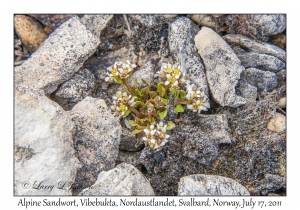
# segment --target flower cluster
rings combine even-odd
[[[168,141],[168,139],[170,136],[166,134],[167,129],[167,125],[164,125],[163,122],[161,122],[156,124],[156,128],[155,129],[155,125],[151,125],[150,128],[145,128],[144,131],[145,135],[142,139],[145,141],[146,145],[148,145],[153,148],[158,150],[162,148]]]
[[[175,125],[172,121],[168,121],[165,125],[163,121],[170,111],[171,106],[169,106],[170,101],[174,107],[174,111],[178,113],[184,112],[186,108],[199,113],[203,110],[206,111],[209,107],[208,96],[204,93],[203,88],[199,88],[186,79],[186,76],[179,64],[163,63],[160,71],[155,74],[160,78],[158,84],[154,84],[142,78],[141,77],[142,83],[147,85],[140,87],[138,80],[134,78],[133,84],[128,83],[127,79],[131,76],[136,65],[132,64],[128,61],[125,64],[119,61],[107,68],[108,72],[105,81],[110,82],[115,82],[118,84],[124,84],[126,92],[117,91],[113,98],[113,104],[110,108],[119,115],[125,117],[130,116],[129,125],[135,128],[132,132],[137,134],[140,133],[145,135],[142,138],[146,145],[156,150],[159,150],[168,142],[169,136],[166,131],[173,129]],[[183,89],[186,84],[186,90]]]
[[[185,73],[182,72],[181,69],[180,65],[176,63],[176,64],[173,65],[169,63],[163,63],[160,71],[156,72],[155,76],[159,76],[161,79],[166,80],[165,83],[165,85],[169,85],[172,87],[178,87],[180,83],[181,84],[186,84]]]
[[[125,115],[123,114],[128,110],[129,106],[133,106],[137,97],[133,97],[125,92],[117,91],[117,93],[112,97],[113,99],[113,104],[110,108],[114,111],[121,115]]]
[[[187,91],[186,98],[188,101],[192,101],[192,103],[187,105],[187,109],[189,109],[193,111],[193,112],[197,112],[200,113],[203,109],[203,111],[207,111],[208,108],[210,108],[210,104],[209,104],[207,95],[202,91],[199,90],[201,89],[197,89],[197,87],[193,84],[187,84],[186,89],[187,87]]]
[[[118,61],[114,63],[115,64],[107,68],[108,72],[107,71],[107,76],[105,79],[106,82],[111,82],[122,79],[126,79],[126,78],[130,77],[133,71],[136,66],[135,64],[131,64],[127,59],[126,63],[125,63]]]

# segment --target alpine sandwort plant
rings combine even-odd
[[[156,72],[155,76],[159,78],[158,84],[150,84],[150,82],[142,79],[142,82],[147,86],[139,89],[139,84],[136,78],[134,80],[134,86],[129,85],[128,80],[131,76],[136,66],[128,61],[125,63],[118,61],[111,66],[107,68],[108,72],[105,81],[124,85],[124,91],[117,91],[113,97],[113,105],[110,107],[117,115],[125,117],[132,113],[132,120],[129,121],[131,126],[135,128],[132,132],[137,133],[143,132],[145,134],[142,138],[146,145],[156,150],[160,150],[167,143],[170,136],[167,132],[175,127],[175,124],[171,121],[164,123],[163,121],[168,113],[167,107],[169,103],[170,95],[174,95],[174,106],[176,112],[184,112],[184,104],[188,110],[189,109],[195,112],[207,111],[209,107],[208,97],[201,89],[192,84],[187,80],[184,72],[182,72],[180,64],[163,63],[160,71]]]

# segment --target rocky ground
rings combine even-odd
[[[14,20],[15,135],[14,148],[15,174],[14,195],[199,195],[286,195],[286,187],[286,19],[285,15],[135,15],[29,15],[15,15]],[[202,87],[204,92],[209,95],[210,109],[199,114],[189,111],[180,114],[171,111],[167,119],[175,122],[176,126],[170,133],[170,141],[158,152],[144,145],[139,136],[132,133],[127,120],[115,116],[108,107],[112,105],[112,97],[122,86],[105,82],[106,68],[115,62],[127,60],[138,65],[131,77],[156,82],[154,75],[164,62],[180,63],[182,69],[193,83]],[[56,185],[52,191],[44,186]]]

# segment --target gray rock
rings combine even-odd
[[[186,112],[181,114],[181,120],[184,124],[185,125],[196,123],[200,130],[204,132],[209,134],[218,144],[231,144],[232,142],[232,138],[230,128],[229,128],[227,116],[224,114],[210,114],[212,115],[198,114],[196,115],[192,112],[188,111]]]
[[[81,23],[86,26],[87,30],[91,31],[97,38],[100,38],[100,35],[102,31],[106,26],[109,21],[113,18],[113,15],[107,14],[103,14],[99,15],[84,15],[80,20]]]
[[[181,196],[251,196],[247,189],[237,182],[232,179],[226,177],[210,175],[196,174],[198,175],[192,175],[181,178],[178,188],[178,195]]]
[[[202,28],[195,38],[195,41],[198,52],[202,59],[205,65],[207,78],[211,94],[214,100],[222,106],[238,107],[246,103],[245,99],[235,94],[235,87],[237,84],[241,73],[244,69],[240,61],[228,44],[215,32],[211,29],[206,27],[202,27]]]
[[[196,132],[196,135],[192,135],[192,132],[189,136],[183,145],[183,151],[184,151],[183,155],[201,164],[207,165],[211,164],[215,159],[216,161],[218,154],[218,144],[215,138],[211,136],[211,135],[204,132]],[[191,131],[195,132],[196,130],[191,128]],[[200,139],[199,135],[201,135]]]
[[[118,155],[121,132],[121,128],[118,117],[113,116],[113,115],[107,107],[104,100],[93,98],[89,96],[74,106],[72,110],[68,112],[70,115],[75,125],[76,130],[74,138],[74,145],[78,158],[83,165],[77,172],[76,183],[80,183],[83,188],[74,189],[73,194],[77,194],[81,190],[92,185],[96,180],[99,173],[104,170],[109,170],[113,168]]]
[[[118,164],[125,163],[130,164],[139,169],[143,172],[142,165],[139,160],[140,156],[142,151],[131,152],[122,150],[120,150],[118,156],[117,160],[116,161],[116,165]]]
[[[240,79],[239,82],[236,87],[236,93],[241,96],[245,99],[247,100],[247,104],[252,103],[256,103],[257,93],[257,87],[253,86],[247,82],[248,81],[244,79]]]
[[[91,196],[107,195],[130,196],[141,196],[139,195],[148,196],[155,196],[154,192],[148,180],[143,176],[141,172],[131,165],[130,164],[122,163],[113,169],[109,171],[100,173],[96,182],[90,189],[85,189],[78,195]]]
[[[163,21],[169,21],[173,20],[178,16],[174,14],[172,15],[164,15],[156,14],[152,15],[142,14],[138,15],[130,14],[128,16],[138,21],[142,24],[147,27],[152,27],[152,28],[162,23],[160,22]]]
[[[256,27],[261,29],[262,31],[261,30],[262,35],[267,36],[274,35],[283,32],[286,28],[286,15],[284,14],[255,14],[251,15],[253,23]]]
[[[114,51],[109,51],[108,54],[100,57],[94,57],[86,61],[83,67],[89,69],[96,77],[97,82],[101,84],[101,83],[105,83],[105,79],[107,71],[107,68],[112,65],[117,61],[127,62],[125,61],[128,60],[132,63],[137,63],[137,57],[134,53],[134,52],[125,47],[123,47],[119,49]]]
[[[273,192],[277,190],[285,190],[286,186],[286,178],[277,175],[271,174],[265,174],[263,179],[257,182],[261,184],[259,188],[259,191],[260,189],[262,195],[266,195],[270,192]]]
[[[258,69],[254,68],[247,68],[242,74],[242,78],[247,80],[250,84],[257,87],[259,92],[265,91],[267,92],[271,91],[277,87],[278,85],[277,77],[275,73],[267,71],[262,71]]]
[[[28,59],[20,66],[15,67],[15,83],[18,84],[22,83],[25,85],[39,89],[43,89],[47,95],[56,90],[59,85],[65,81],[71,78],[73,74],[77,72],[82,67],[83,63],[96,49],[100,43],[99,39],[90,32],[86,28],[77,17],[73,17],[64,23],[51,34],[32,56]]]
[[[68,114],[66,114],[60,106],[43,95],[41,91],[30,89],[23,86],[15,86],[15,125],[15,150],[14,191],[14,195],[22,196],[29,195],[71,195],[71,189],[58,189],[58,183],[67,181],[74,182],[77,170],[81,166],[78,160],[75,156],[75,152],[73,148],[73,142],[74,126]],[[48,186],[48,188],[33,189],[39,185],[42,186]],[[53,186],[52,190],[49,186]],[[29,185],[24,185],[26,183]]]
[[[134,86],[134,80],[136,77],[139,83],[139,87],[143,87],[146,86],[142,81],[141,79],[144,79],[150,83],[153,83],[155,78],[154,77],[155,73],[161,68],[159,66],[158,68],[159,57],[157,53],[151,53],[144,56],[144,57],[140,59],[142,64],[141,66],[136,68],[132,75],[128,80],[129,84],[132,86]]]
[[[278,82],[286,82],[286,69],[281,69],[283,70],[278,71],[276,74]]]
[[[238,47],[233,47],[234,52],[236,53],[242,64],[245,68],[252,67],[260,69],[269,71],[276,72],[283,69],[286,66],[284,62],[283,62],[279,59],[278,58],[271,55],[255,53],[253,52],[247,52],[244,50]]]
[[[280,59],[284,62],[286,61],[286,51],[277,46],[268,43],[262,42],[257,42],[250,38],[240,35],[233,34],[229,34],[222,37],[227,42],[232,46],[238,46],[244,49],[249,52],[253,52],[261,54],[265,54],[274,56]]]
[[[55,101],[59,104],[66,110],[70,110],[77,103],[82,100],[87,96],[90,95],[95,86],[95,76],[87,69],[82,69],[72,76],[71,79],[63,83],[54,94],[54,101]]]
[[[142,149],[145,145],[141,138],[137,138],[136,135],[129,130],[125,128],[122,128],[122,132],[121,137],[119,148],[120,150],[133,151],[138,151]]]
[[[188,79],[189,79],[198,87],[202,88],[206,95],[208,95],[208,88],[207,81],[203,65],[195,47],[194,38],[199,30],[195,24],[189,19],[184,17],[179,18],[170,25],[169,34],[169,45],[171,53],[175,59],[175,61],[181,64],[182,71],[186,73]]]

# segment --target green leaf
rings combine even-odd
[[[134,120],[130,120],[129,122],[130,126],[136,126],[137,125]]]
[[[143,83],[149,86],[150,86],[146,80],[145,79],[141,79]]]
[[[140,90],[142,91],[139,91],[144,95],[145,92],[147,94],[150,93],[150,89],[147,87],[144,88]]]
[[[157,87],[157,92],[160,94],[162,91],[162,87],[163,86],[159,85]]]
[[[144,103],[140,101],[136,101],[135,105],[134,106],[135,108],[139,106],[143,107],[144,109],[145,105]]]
[[[136,129],[131,132],[135,133],[139,133],[143,131],[142,130]]]
[[[122,79],[121,81],[120,77],[116,76],[115,78],[114,76],[114,81],[118,84],[123,84]]]
[[[128,76],[130,76],[126,78],[130,78],[132,76],[133,72],[132,71],[128,73]]]
[[[130,114],[131,112],[131,110],[129,108],[123,115],[124,118]]]
[[[167,125],[166,130],[170,130],[174,128],[175,128],[175,124],[171,121],[168,121],[168,127]]]
[[[143,97],[142,96],[141,92],[137,89],[134,90],[135,94],[139,97]]]
[[[175,107],[175,111],[178,112],[184,112],[184,108],[180,105],[178,105]]]
[[[134,86],[137,90],[138,88],[138,81],[136,77],[134,80]]]
[[[157,86],[157,92],[158,92],[161,97],[162,95],[162,93],[164,94],[165,92],[164,84],[165,83],[160,82]],[[163,93],[162,91],[163,91],[164,91]]]
[[[169,91],[172,95],[173,94],[175,93],[175,89],[171,88],[170,87]]]
[[[161,97],[160,100],[167,105],[168,105],[169,100]]]
[[[164,87],[161,87],[161,89],[160,96],[163,97],[164,97],[166,92]]]
[[[165,111],[159,112],[159,116],[162,120],[165,116],[166,118],[166,116],[168,112],[168,110],[167,109],[163,110]]]
[[[157,92],[154,91],[150,91],[150,98],[152,98],[152,99],[156,97],[157,96]]]
[[[179,92],[176,88],[175,91],[174,98],[177,99],[179,94]]]
[[[181,99],[184,99],[186,96],[186,92],[182,90],[180,90],[180,94],[179,94]]]

